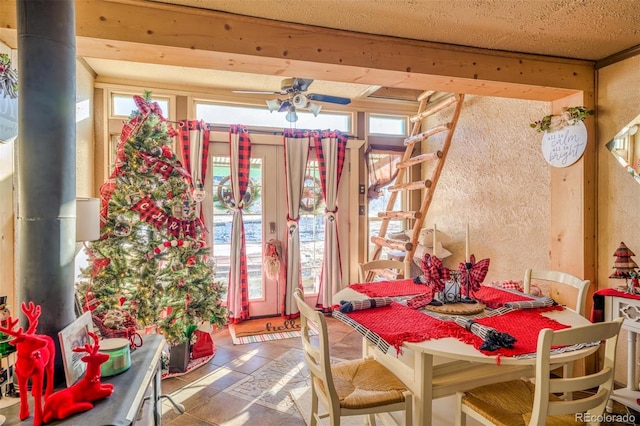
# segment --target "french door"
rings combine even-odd
[[[287,237],[287,206],[284,171],[284,150],[281,145],[265,144],[253,144],[251,153],[250,182],[245,199],[244,218],[248,274],[250,315],[254,317],[276,315],[280,314],[283,297],[281,293],[284,283],[268,277],[263,266],[265,242],[277,239],[285,248]],[[324,253],[324,227],[325,205],[321,192],[318,165],[312,150],[308,161],[300,210],[299,230],[300,238],[302,284],[308,303],[315,303],[318,290]],[[231,192],[228,142],[212,142],[209,149],[210,157],[207,184],[212,194],[211,201],[204,209],[212,241],[213,255],[215,262],[215,279],[228,287],[229,259],[236,254],[231,252],[230,245],[232,212],[228,197]],[[339,195],[341,211],[348,212],[350,203],[348,185],[350,170],[345,168]],[[342,213],[339,222],[341,233],[341,248],[349,247],[349,223],[348,214]],[[348,278],[348,255],[343,258],[343,272]],[[287,260],[281,259],[282,265]]]
[[[286,211],[286,198],[279,195],[283,193],[284,177],[278,171],[284,170],[282,147],[267,145],[253,145],[251,153],[250,176],[249,186],[244,199],[243,217],[245,232],[249,293],[250,313],[252,317],[274,315],[280,314],[281,296],[280,291],[282,284],[276,279],[268,279],[263,266],[263,254],[265,242],[272,240],[284,241],[286,224],[282,225],[281,213]],[[212,143],[210,147],[211,180],[210,185],[213,203],[212,216],[212,244],[215,263],[215,281],[223,282],[228,289],[229,258],[237,253],[231,253],[230,239],[231,235],[232,206],[230,199],[231,189],[229,151],[229,143]]]

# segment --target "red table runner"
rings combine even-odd
[[[363,283],[353,284],[348,287],[369,297],[392,297],[414,295],[428,292],[431,289],[424,284],[415,284],[412,279],[403,279],[405,280],[388,281],[384,281],[369,283]],[[480,301],[488,307],[493,309],[503,306],[506,302],[526,301],[533,300],[530,296],[502,290],[497,288],[482,285],[479,291],[473,293],[474,298]]]
[[[640,295],[628,293],[611,288],[607,288],[596,291],[593,295],[593,305],[591,314],[590,321],[594,323],[597,322],[604,322],[604,296],[613,296],[625,298],[636,299],[640,300]]]
[[[390,305],[380,308],[356,311],[344,315],[355,321],[379,336],[399,351],[404,342],[417,342],[448,337],[453,337],[467,344],[472,344],[478,351],[483,342],[481,338],[466,330],[452,321],[443,321],[394,302]],[[476,319],[479,324],[492,327],[501,332],[506,332],[517,339],[512,349],[502,348],[495,351],[480,351],[488,355],[498,355],[498,363],[500,356],[513,356],[534,353],[536,349],[538,334],[544,327],[558,330],[570,327],[540,314],[550,308],[515,310],[502,315]],[[562,309],[560,306],[554,309]]]
[[[415,284],[412,279],[402,279],[404,280],[383,281],[368,283],[361,283],[349,285],[350,288],[369,297],[388,297],[412,295],[425,293],[430,289],[424,284]]]

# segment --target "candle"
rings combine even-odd
[[[433,246],[432,255],[435,256],[436,256],[437,252],[436,231],[437,231],[437,229],[436,225],[434,222],[433,229]]]
[[[466,229],[465,248],[465,262],[470,262],[470,252],[469,233],[469,224],[467,221],[466,225]]]

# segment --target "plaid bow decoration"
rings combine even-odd
[[[470,259],[471,267],[468,271],[466,265],[463,261],[459,265],[460,279],[462,284],[466,283],[468,277],[470,285],[471,291],[478,291],[487,274],[490,261],[490,259],[488,258],[481,260],[476,263],[475,259],[475,255],[471,254]]]
[[[445,288],[444,281],[450,280],[450,272],[449,268],[443,267],[442,261],[437,257],[426,253],[421,264],[421,269],[424,275],[425,281],[427,285],[432,287],[436,291],[441,291]]]
[[[152,112],[158,115],[160,120],[163,122],[166,122],[161,108],[157,102],[148,102],[142,97],[138,95],[134,95],[133,98],[136,105],[141,114],[146,118]],[[177,135],[177,131],[168,123],[167,132],[169,136],[173,137]]]

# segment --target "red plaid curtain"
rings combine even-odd
[[[179,124],[179,135],[180,145],[184,167],[191,177],[194,189],[194,199],[200,203],[204,197],[204,184],[207,168],[210,133],[209,127],[204,121],[188,120],[181,120]],[[199,215],[200,219],[204,223],[203,211],[198,203]],[[198,193],[202,194],[202,198],[198,198]]]
[[[251,143],[247,129],[237,125],[231,125],[229,134],[232,199],[234,205],[233,212],[231,233],[230,266],[227,305],[229,312],[229,319],[231,323],[238,323],[250,318],[249,309],[248,281],[245,234],[243,219],[244,197],[248,187],[251,155]]]
[[[347,136],[338,131],[330,131],[314,132],[314,143],[319,165],[320,178],[323,196],[326,204],[325,223],[325,247],[323,263],[321,274],[317,306],[324,310],[331,310],[332,298],[341,288],[341,267],[337,223],[337,214],[338,210],[337,201],[338,189],[345,160]]]

